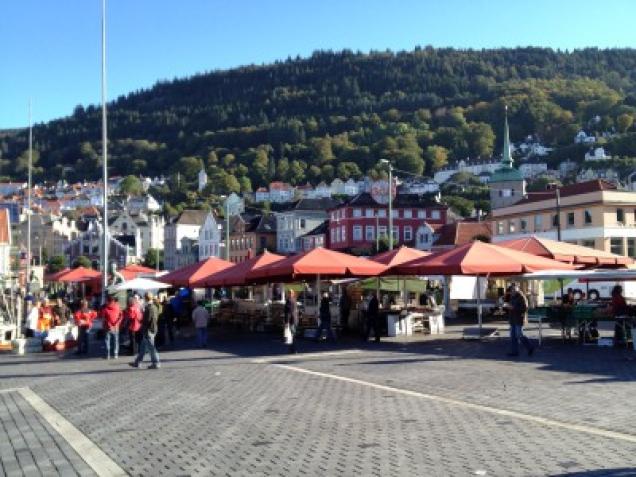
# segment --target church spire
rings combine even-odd
[[[502,167],[513,168],[513,160],[511,154],[509,135],[509,131],[507,115],[508,108],[506,104],[505,109],[504,137],[503,151],[502,160]]]

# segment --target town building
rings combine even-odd
[[[467,159],[458,161],[455,165],[448,167],[436,172],[433,178],[436,183],[441,184],[449,180],[454,175],[459,172],[468,172],[478,176],[484,172],[493,173],[500,167],[500,163],[494,160],[490,160],[481,162],[471,162]]]
[[[327,211],[336,207],[338,202],[330,198],[322,198],[320,199],[302,199],[294,203],[286,210],[276,213],[276,222],[277,252],[284,254],[292,254],[301,250],[301,243],[300,238],[308,232],[314,229],[328,218]]]
[[[182,239],[188,238],[198,242],[200,228],[204,223],[207,215],[207,211],[201,210],[191,210],[189,209],[182,212],[167,223],[164,228],[164,265],[167,270],[173,270],[179,267],[179,263],[185,260],[181,254],[180,258],[177,256],[181,249]],[[188,258],[191,255],[187,254]]]
[[[293,186],[287,183],[279,181],[275,181],[270,183],[269,190],[269,199],[271,202],[280,203],[290,202],[294,200],[295,192]]]
[[[196,263],[199,259],[199,246],[198,239],[185,236],[181,239],[179,248],[175,254],[175,264],[177,269]]]
[[[64,216],[55,216],[48,214],[33,214],[31,217],[31,240],[32,256],[35,263],[40,264],[44,263],[47,257],[60,256],[65,256],[68,247],[71,241],[77,238],[80,232],[75,221]],[[28,225],[26,219],[24,221],[16,225],[16,241],[20,247],[26,249],[27,242]]]
[[[492,175],[489,182],[491,207],[495,209],[513,204],[525,196],[526,190],[526,182],[521,172],[514,167],[510,147],[508,123],[506,114],[504,126],[504,141],[502,158],[500,166]]]
[[[448,249],[471,242],[475,240],[481,240],[487,242],[491,241],[492,232],[490,222],[466,221],[458,221],[446,224],[437,229],[436,234],[432,248],[433,251],[438,251]]]
[[[141,213],[133,214],[127,209],[112,212],[109,219],[109,229],[111,234],[116,237],[127,236],[132,237],[134,241],[130,243],[131,247],[136,251],[135,255],[138,260],[142,259],[150,249],[155,249],[159,250],[163,249],[165,220],[162,215]]]
[[[277,218],[272,214],[255,215],[247,214],[242,214],[231,218],[229,260],[234,263],[240,263],[252,257],[262,254],[265,250],[272,251],[276,250],[276,236]]]
[[[439,192],[440,188],[439,184],[435,180],[429,179],[410,178],[405,180],[398,189],[398,194],[421,194],[419,195],[435,193]]]
[[[84,222],[78,222],[79,232],[77,238],[70,241],[66,249],[65,255],[67,264],[72,265],[77,258],[84,256],[90,260],[94,269],[101,269],[103,225],[99,219],[91,219]],[[110,235],[109,246],[109,262],[118,268],[122,268],[133,261],[135,256],[131,251],[128,245]]]
[[[329,248],[328,238],[329,228],[329,221],[325,219],[325,221],[312,230],[300,237],[301,246],[300,251],[308,251],[318,247]]]
[[[377,239],[388,239],[388,205],[386,201],[363,192],[346,202],[329,209],[329,231],[328,236],[329,248],[341,251],[363,250],[372,251]],[[401,194],[394,197],[392,204],[394,246],[405,245],[424,250],[431,248],[436,228],[446,223],[448,215],[448,208],[437,201],[434,195],[425,196],[412,194]]]
[[[199,232],[198,245],[199,243],[198,252],[199,253],[198,260],[200,261],[212,257],[218,257],[222,258],[222,247],[221,247],[223,239],[221,235],[222,233],[222,226],[212,212],[208,212]]]
[[[636,257],[636,193],[618,189],[616,184],[597,179],[590,181],[559,187],[560,206],[557,210],[557,190],[553,189],[529,194],[518,202],[492,211],[493,242],[522,237],[534,234],[543,237],[558,240],[560,235],[562,241],[568,242],[631,257]]]
[[[584,130],[580,130],[575,136],[574,139],[574,143],[576,144],[591,145],[595,143],[597,138],[593,135],[588,135]]]
[[[603,161],[611,159],[611,155],[608,155],[603,147],[596,147],[587,152],[584,157],[585,161]]]
[[[208,176],[205,170],[206,169],[201,169],[198,174],[198,178],[197,176],[198,182],[198,191],[201,192],[204,190],[207,185],[208,181]]]
[[[524,163],[519,165],[519,170],[521,174],[524,179],[529,179],[537,177],[543,174],[548,171],[547,163]]]

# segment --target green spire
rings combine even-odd
[[[511,154],[510,147],[509,134],[509,130],[507,118],[507,111],[508,109],[506,104],[505,109],[504,137],[503,153],[502,158],[502,167],[513,168],[513,160]]]

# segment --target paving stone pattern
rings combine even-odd
[[[242,336],[213,341],[210,350],[179,349],[162,354],[162,370],[129,369],[124,358],[115,363],[98,359],[0,358],[0,387],[29,386],[132,475],[307,476],[396,476],[411,475],[444,476],[479,475],[512,476],[566,475],[613,475],[621,469],[629,476],[636,463],[636,444],[530,422],[338,380],[296,372],[276,366],[277,360],[294,366],[531,414],[633,434],[633,403],[636,364],[621,351],[564,346],[550,341],[533,359],[505,360],[505,342],[470,343],[450,340],[397,340],[379,345],[347,341],[334,345],[299,343],[303,352],[335,351],[360,347],[358,353],[343,355],[286,355],[278,340],[265,336]],[[274,362],[256,363],[255,358],[274,355]],[[1,399],[17,399],[12,392]]]

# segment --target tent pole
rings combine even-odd
[[[480,275],[477,275],[477,311],[478,317],[479,335],[479,339],[483,338],[482,337],[482,316],[481,291],[481,279]]]

